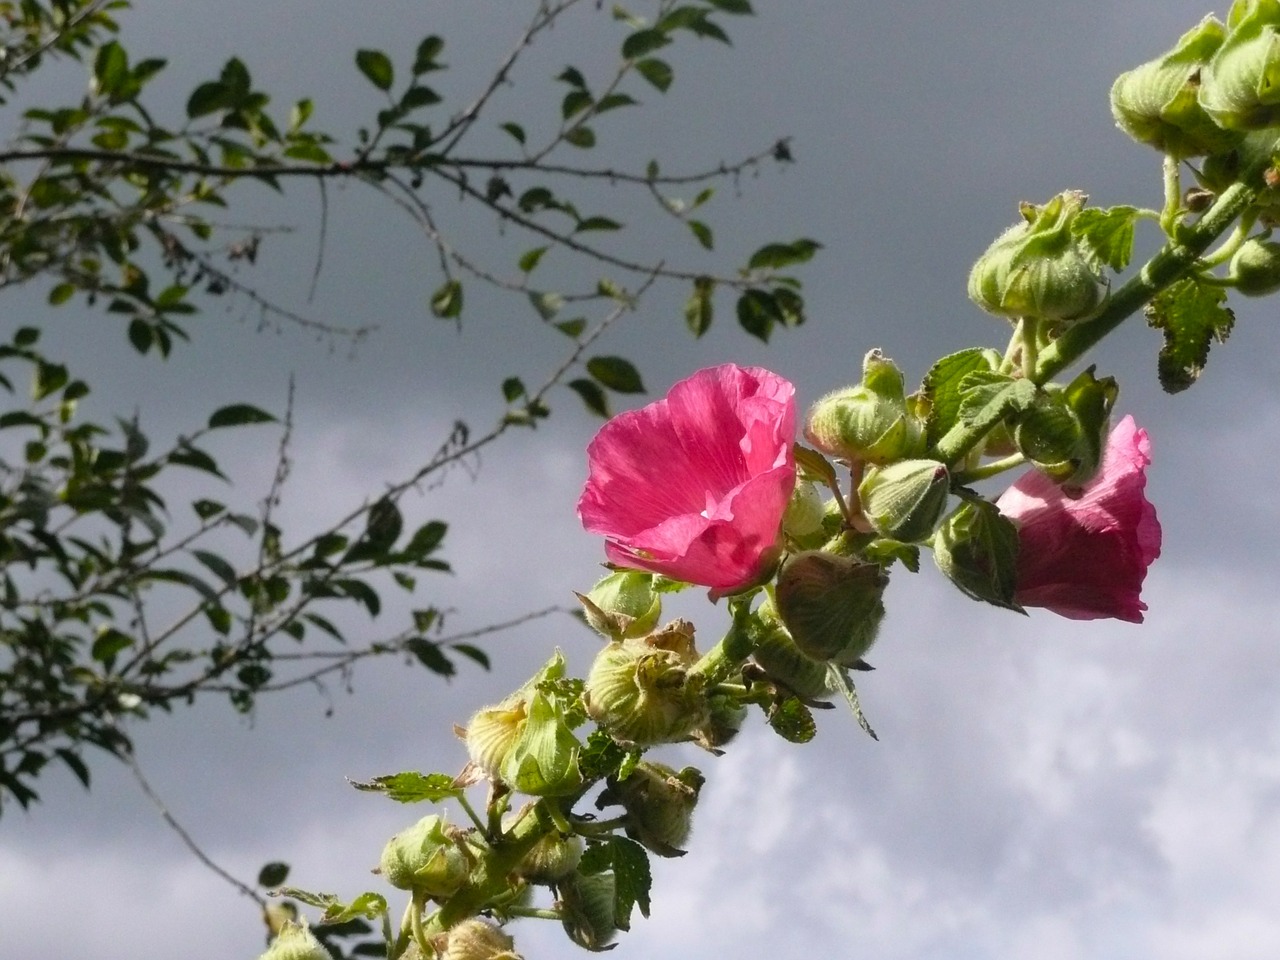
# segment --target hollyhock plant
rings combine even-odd
[[[700,371],[673,386],[665,398],[640,409],[623,413],[606,423],[588,447],[589,475],[577,509],[586,531],[606,536],[606,552],[612,563],[710,587],[713,597],[736,593],[761,581],[771,570],[779,554],[779,529],[796,481],[793,447],[795,428],[794,385],[768,370],[728,364]]]
[[[1148,566],[1160,554],[1161,530],[1154,506],[1145,498],[1145,469],[1151,462],[1148,436],[1128,415],[1111,430],[1099,473],[1074,498],[1039,471],[1028,472],[998,498],[997,507],[1020,528],[1016,601],[1025,606],[1043,607],[1070,619],[1114,618],[1131,622],[1142,622],[1146,605],[1139,597]]]

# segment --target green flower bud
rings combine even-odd
[[[966,502],[944,521],[933,538],[933,556],[938,567],[965,595],[1009,609],[1021,611],[1021,607],[1014,601],[1017,575],[1018,536],[1016,526],[1000,514],[994,504],[984,500]]]
[[[393,837],[384,847],[378,871],[393,887],[443,899],[456,893],[468,877],[475,863],[474,855],[461,839],[464,832],[450,827],[443,816],[432,814],[421,819],[418,823]]]
[[[790,558],[782,568],[775,589],[775,603],[778,614],[798,649],[807,656],[823,663],[830,661],[842,665],[852,665],[862,657],[874,642],[884,611],[882,596],[888,579],[879,566],[818,551],[805,551]]]
[[[606,789],[600,799],[601,806],[617,802],[627,813],[626,833],[656,855],[666,857],[682,856],[685,852],[681,847],[686,842],[691,828],[692,814],[705,778],[696,768],[686,767],[677,772],[672,767],[642,760],[625,780],[609,777]]]
[[[1001,235],[976,262],[969,275],[968,294],[979,307],[991,313],[1011,318],[1031,317],[1059,324],[1087,318],[1099,309],[1108,295],[1108,285],[1098,264],[1072,232],[1072,223],[1084,206],[1087,197],[1076,190],[1059,194],[1040,208],[1027,203],[1022,206],[1024,220]]]
[[[610,642],[598,655],[585,682],[583,698],[589,715],[608,733],[616,739],[642,746],[684,739],[707,719],[707,704],[705,698],[685,685],[687,671],[698,659],[693,643],[693,625],[686,621],[678,619],[646,638]]]
[[[746,718],[747,710],[730,696],[720,695],[712,695],[708,701],[708,714],[706,720],[692,732],[691,737],[696,744],[706,750],[715,754],[723,753],[721,749],[737,736]]]
[[[586,596],[576,594],[583,606],[588,624],[607,639],[615,640],[645,636],[655,628],[661,614],[661,600],[653,586],[653,574],[634,571],[619,571],[602,578]]]
[[[612,871],[588,875],[573,873],[557,885],[562,923],[566,932],[573,941],[587,950],[598,951],[605,949],[616,936],[618,929],[615,907],[616,899],[616,880]]]
[[[783,517],[782,528],[784,535],[792,540],[804,540],[822,535],[827,506],[818,487],[810,481],[801,481],[796,484]]]
[[[558,650],[549,662],[522,688],[497,706],[483,708],[474,715],[468,725],[465,739],[472,762],[492,780],[504,782],[517,791],[536,796],[560,796],[575,792],[583,783],[577,760],[581,746],[565,721],[563,704],[553,695],[543,690],[541,686],[561,679],[566,671],[563,656]]]
[[[1258,130],[1280,124],[1280,0],[1237,0],[1228,17],[1229,35],[1202,71],[1199,98],[1200,105],[1221,127],[1239,131]]]
[[[1239,292],[1248,296],[1260,296],[1272,293],[1280,288],[1280,243],[1251,237],[1236,251],[1230,263],[1228,278]]]
[[[938,461],[923,459],[902,461],[868,471],[857,489],[865,517],[880,536],[904,542],[921,542],[931,535],[945,512],[950,489],[950,476],[945,465]]]
[[[1111,107],[1118,126],[1134,139],[1179,159],[1231,150],[1241,139],[1240,132],[1223,130],[1205,111],[1198,101],[1201,70],[1226,39],[1225,25],[1209,15],[1197,27],[1183,35],[1173,51],[1121,75],[1110,88]]]
[[[576,870],[581,858],[584,847],[582,838],[575,834],[563,835],[555,830],[544,835],[524,857],[516,871],[520,877],[529,883],[548,884],[556,882]]]
[[[907,411],[903,375],[896,365],[877,350],[871,350],[864,359],[862,383],[830,394],[818,401],[809,413],[804,430],[806,439],[821,452],[846,459],[882,463],[922,453],[924,448],[924,424]]]
[[[285,921],[276,937],[272,940],[267,950],[260,956],[259,960],[331,960],[331,955],[319,940],[311,932],[305,922]]]
[[[513,950],[514,940],[496,925],[478,918],[470,918],[449,929],[443,949],[440,953],[440,960],[522,960]]]
[[[828,670],[826,664],[803,653],[780,621],[772,603],[765,603],[758,612],[757,618],[760,628],[755,636],[752,657],[768,676],[804,700],[816,700],[830,693]]]

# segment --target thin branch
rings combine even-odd
[[[255,901],[259,907],[265,909],[268,901],[251,887],[232,875],[209,857],[189,833],[173,815],[148,782],[134,754],[127,750],[122,757],[146,797],[154,804],[163,820],[179,837],[196,858],[218,876],[234,887],[239,892]]]

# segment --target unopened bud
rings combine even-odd
[[[557,884],[562,924],[570,938],[581,947],[593,951],[604,950],[616,936],[618,929],[616,911],[616,880],[612,871],[588,875],[574,873]]]
[[[1230,263],[1228,279],[1240,293],[1250,296],[1263,296],[1280,289],[1280,243],[1252,237],[1244,243],[1234,255]]]
[[[550,884],[561,879],[574,871],[580,862],[583,851],[583,839],[575,834],[562,834],[557,831],[551,831],[540,838],[530,851],[525,855],[517,869],[518,876],[530,883]]]
[[[642,746],[684,739],[707,718],[707,704],[700,692],[693,691],[685,683],[687,672],[698,659],[693,640],[693,625],[683,620],[677,620],[645,638],[610,642],[598,655],[585,682],[583,698],[588,714],[608,733],[616,739]]]
[[[933,553],[937,567],[963,592],[970,597],[1013,610],[1022,609],[1014,600],[1017,576],[1018,535],[1013,522],[1001,515],[992,503],[984,500],[967,502],[950,515],[939,528],[933,540]]]
[[[805,438],[823,453],[845,459],[881,463],[920,454],[924,448],[924,426],[907,410],[903,376],[895,364],[875,349],[864,357],[862,382],[856,386],[833,392],[817,402],[809,413],[805,428]]]
[[[646,636],[656,627],[661,613],[661,600],[653,586],[653,574],[634,571],[618,571],[601,579],[586,596],[579,595],[588,624],[606,638],[614,640]]]
[[[815,660],[850,665],[860,659],[874,642],[884,611],[882,596],[888,579],[879,566],[818,551],[806,551],[790,558],[780,572],[775,593],[778,614],[800,652]]]
[[[1241,131],[1258,130],[1280,124],[1280,85],[1275,81],[1280,69],[1280,0],[1237,0],[1228,17],[1229,34],[1202,71],[1200,79],[1199,103],[1220,127]]]
[[[306,923],[297,923],[285,920],[279,932],[272,940],[267,950],[260,956],[259,960],[331,960],[331,956],[325,947],[311,932]]]
[[[513,950],[514,940],[496,925],[479,918],[470,918],[449,929],[440,960],[522,960]]]
[[[805,540],[822,535],[827,506],[819,489],[813,482],[801,481],[796,484],[783,517],[782,528],[784,535],[792,540]]]
[[[474,857],[461,838],[461,832],[449,827],[444,817],[433,814],[425,817],[412,827],[394,836],[385,846],[380,860],[379,873],[394,887],[439,898],[451,896],[462,886],[474,865]]]
[[[696,768],[686,767],[678,771],[659,763],[641,761],[626,779],[610,778],[600,803],[618,803],[627,811],[627,835],[663,858],[681,856],[685,851],[681,848],[690,833],[693,811],[705,778]]]
[[[945,465],[938,461],[923,459],[902,461],[868,471],[859,486],[858,492],[865,517],[880,536],[904,542],[921,542],[931,535],[945,512],[950,488],[950,475]]]
[[[1205,111],[1198,101],[1201,70],[1227,38],[1224,24],[1209,15],[1196,27],[1182,36],[1172,51],[1121,75],[1112,86],[1110,95],[1112,111],[1118,126],[1133,138],[1176,158],[1214,154],[1232,149],[1241,139],[1239,132],[1224,130]]]
[[[755,638],[752,657],[771,679],[781,684],[801,698],[807,700],[819,699],[830,692],[828,668],[826,664],[807,655],[801,651],[781,622],[771,604],[766,604],[759,612],[760,629]]]
[[[1072,222],[1083,208],[1087,197],[1076,190],[1060,193],[1040,208],[1029,204],[1023,206],[1024,220],[1003,233],[975,263],[968,278],[968,295],[981,308],[993,314],[1013,318],[1029,317],[1060,324],[1086,318],[1098,310],[1108,294],[1108,285],[1095,262],[1072,231]]]

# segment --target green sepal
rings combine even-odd
[[[1018,612],[1026,612],[1015,600],[1018,550],[1018,535],[1016,526],[988,501],[975,498],[965,503],[944,520],[933,539],[935,564],[968,597]]]

